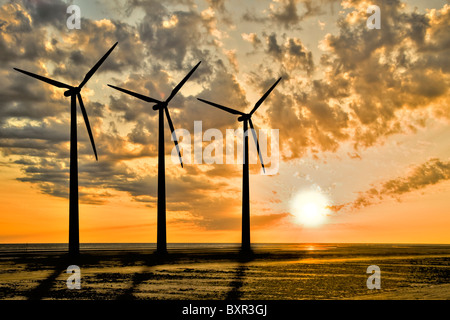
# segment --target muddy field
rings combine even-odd
[[[189,299],[200,300],[257,300],[386,299],[450,299],[450,246],[336,245],[313,245],[302,248],[279,245],[274,247],[262,246],[255,248],[252,254],[241,254],[237,248],[215,249],[210,248],[173,249],[166,255],[159,255],[147,250],[92,250],[84,252],[74,259],[63,252],[1,252],[0,257],[0,299],[13,300],[67,299],[76,300],[112,300],[119,299],[134,300],[138,299],[181,300]],[[369,265],[377,265],[381,271],[381,289],[368,290],[366,283],[369,276],[366,272]],[[67,279],[71,276],[66,271],[69,265],[78,265],[81,271],[81,289],[67,289]]]

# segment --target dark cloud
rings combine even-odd
[[[450,179],[450,161],[443,161],[437,158],[433,158],[422,164],[412,167],[405,176],[392,179],[379,184],[364,192],[361,192],[356,200],[350,203],[334,206],[329,208],[336,212],[340,211],[344,209],[351,210],[359,209],[365,207],[376,204],[381,200],[387,198],[393,198],[399,200],[402,195],[422,189]]]
[[[412,169],[409,175],[404,178],[393,179],[383,183],[379,193],[386,195],[401,195],[405,193],[424,188],[429,185],[433,185],[441,181],[444,181],[450,179],[450,161],[442,161],[435,158],[429,160],[423,164]]]
[[[297,5],[299,1],[297,0],[282,0],[280,6],[275,8],[271,8],[271,12],[270,17],[275,23],[282,25],[286,28],[292,27],[297,25],[303,18],[298,14]],[[310,2],[307,7],[311,8]],[[306,5],[309,2],[305,2]]]
[[[50,143],[57,143],[67,141],[68,137],[68,126],[64,123],[59,123],[55,121],[49,122],[37,126],[33,126],[29,124],[23,126],[19,129],[12,127],[2,128],[0,138],[3,139],[16,139],[18,140],[23,139],[44,140]]]
[[[192,64],[200,60],[205,61],[210,60],[210,52],[207,48],[208,46],[217,47],[215,39],[211,34],[215,30],[216,18],[207,14],[203,14],[195,10],[191,5],[188,10],[182,11],[183,10],[172,11],[158,2],[150,1],[141,4],[141,8],[145,10],[146,16],[143,18],[138,27],[140,38],[145,45],[148,51],[156,58],[167,63],[173,68],[177,70],[184,69],[185,63]]]
[[[287,30],[292,29],[302,30],[301,22],[310,17],[318,16],[325,13],[323,9],[324,4],[328,3],[332,4],[335,0],[323,0],[319,1],[307,0],[281,0],[276,2],[276,4],[272,2],[267,10],[269,13],[266,15],[257,14],[254,10],[245,12],[242,17],[244,21],[268,24],[276,27],[280,26]]]
[[[382,27],[379,31],[366,28],[367,15],[365,5],[359,1],[346,2],[347,11],[340,14],[336,32],[327,35],[319,45],[323,52],[318,66],[314,66],[312,57],[300,40],[275,33],[266,34],[265,52],[278,63],[274,64],[267,59],[260,66],[256,77],[252,77],[252,84],[261,89],[261,82],[255,78],[275,78],[283,75],[283,80],[279,85],[281,92],[276,93],[267,101],[270,126],[274,128],[283,128],[280,139],[287,150],[286,157],[299,157],[306,151],[337,151],[343,142],[351,141],[356,151],[382,143],[391,135],[409,132],[425,125],[424,110],[431,108],[436,116],[448,118],[448,85],[450,80],[448,68],[449,64],[448,37],[441,31],[449,28],[448,19],[450,12],[447,7],[432,10],[428,13],[408,12],[400,1],[380,2],[382,14]],[[317,77],[316,69],[323,72],[323,77]],[[279,110],[283,110],[286,116],[282,116]]]
[[[120,72],[126,70],[140,70],[146,59],[144,47],[140,41],[137,33],[134,27],[116,20],[108,21],[110,20],[93,21],[85,19],[83,22],[82,32],[76,33],[72,36],[72,41],[78,44],[76,49],[67,46],[66,42],[57,42],[45,58],[58,61],[58,66],[54,71],[54,77],[59,78],[68,78],[75,84],[81,83],[85,75],[112,46],[116,42],[120,43],[98,70],[95,76],[108,71]]]
[[[3,63],[7,63],[19,60],[32,60],[39,56],[45,51],[40,45],[40,43],[44,43],[44,38],[45,34],[41,33],[35,34],[32,25],[32,21],[27,11],[18,3],[8,3],[0,7],[0,48],[2,53],[0,56],[0,61]],[[14,39],[11,38],[11,34],[15,35]]]
[[[66,21],[69,16],[67,13],[67,9],[69,5],[63,1],[59,0],[24,0],[20,2],[22,2],[28,13],[31,17],[32,21],[34,27],[49,26],[54,26],[58,28],[66,27]]]
[[[249,106],[244,90],[234,75],[228,72],[223,68],[217,68],[217,70],[214,77],[209,84],[197,97],[210,101],[244,112],[249,110],[244,109]],[[232,125],[237,122],[237,116],[230,114],[199,101],[197,102],[190,104],[186,112],[190,115],[183,124],[188,126],[185,128],[191,128],[194,120],[203,120],[205,127],[221,129],[234,127]]]
[[[266,36],[267,47],[266,51],[269,56],[271,56],[279,63],[282,70],[287,73],[294,72],[298,70],[306,71],[308,75],[311,74],[314,68],[312,53],[305,48],[300,39],[296,38],[286,38],[284,44],[279,44],[275,33]]]

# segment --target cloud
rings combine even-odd
[[[256,215],[252,217],[252,222],[251,220],[252,225],[256,228],[262,228],[273,227],[277,224],[280,223],[287,218],[291,217],[291,213],[280,213],[278,214],[274,214]]]
[[[193,64],[201,60],[206,61],[211,60],[211,48],[217,48],[221,43],[221,39],[224,35],[217,27],[217,20],[214,9],[210,8],[202,12],[198,12],[194,4],[189,3],[186,10],[173,10],[167,6],[163,5],[158,1],[150,1],[143,3],[139,3],[139,7],[144,10],[145,16],[139,23],[138,27],[140,39],[145,45],[149,53],[155,58],[168,64],[176,70],[184,69],[185,64]],[[225,12],[225,8],[221,5],[220,1],[212,1],[211,5],[219,11]],[[135,8],[136,3],[130,4]]]
[[[450,179],[450,161],[444,162],[435,158],[436,159],[431,159],[425,163],[412,169],[410,174],[406,178],[393,179],[383,183],[380,192],[381,194],[394,195],[399,195],[416,190],[421,189],[429,185],[433,185],[441,181]]]
[[[67,13],[67,9],[68,5],[64,2],[60,0],[42,0],[36,1],[30,0],[26,0],[22,2],[27,11],[31,17],[34,26],[38,27],[50,25],[55,26],[60,28],[66,26],[66,20],[60,17],[68,17]]]
[[[36,34],[33,31],[32,17],[28,11],[19,3],[8,3],[0,6],[0,47],[2,51],[2,55],[0,57],[2,63],[8,63],[12,61],[16,61],[21,59],[28,60],[32,60],[39,56],[45,51],[39,44],[44,42],[44,34],[40,33]],[[16,37],[10,37],[14,34]]]
[[[274,5],[270,5],[270,19],[274,21],[276,24],[283,25],[287,29],[294,27],[294,28],[298,28],[298,24],[307,17],[319,15],[321,12],[321,6],[311,0],[304,1],[296,0],[280,0],[278,6]],[[298,8],[298,3],[302,3],[305,11],[299,15]]]
[[[225,6],[226,2],[225,0],[207,0],[208,4],[209,3],[211,8],[221,16],[221,20],[229,26],[233,26],[232,16]]]
[[[280,64],[282,69],[288,74],[293,71],[301,70],[311,74],[314,68],[314,64],[311,52],[306,49],[300,39],[296,38],[286,38],[284,44],[278,44],[277,36],[274,32],[269,35],[266,35],[266,42],[267,46],[266,51],[268,55],[272,57]]]
[[[154,37],[145,33],[146,18],[137,28],[115,20],[83,20],[83,28],[69,37],[65,32],[50,34],[47,28],[53,21],[33,24],[35,19],[41,19],[42,13],[38,3],[32,6],[33,14],[29,13],[25,5],[3,5],[5,19],[10,19],[2,25],[13,33],[21,32],[28,36],[21,36],[35,47],[21,41],[9,44],[12,52],[27,52],[25,48],[38,48],[31,51],[34,55],[11,55],[7,62],[36,73],[61,80],[68,79],[78,82],[116,40],[120,44],[113,53],[113,59],[107,59],[98,72],[113,71],[122,76],[112,78],[111,83],[161,99],[168,96],[173,88],[192,67],[181,65],[187,53],[201,54],[198,44],[186,42],[184,48],[173,47],[174,56],[169,59],[166,54],[151,54],[152,59],[144,58],[145,48]],[[101,204],[111,198],[114,191],[125,192],[138,202],[153,206],[156,199],[156,169],[142,172],[130,163],[134,160],[156,158],[157,130],[157,113],[152,110],[150,105],[112,90],[108,105],[83,98],[89,114],[100,162],[93,161],[92,149],[83,125],[78,128],[80,201],[84,203]],[[59,197],[67,198],[69,173],[68,144],[70,123],[68,101],[61,95],[62,91],[8,69],[6,73],[13,75],[7,78],[2,89],[0,140],[2,154],[11,158],[21,169],[22,175],[18,180],[32,184],[44,193]],[[183,205],[199,216],[206,215],[214,200],[207,200],[204,211],[194,211],[194,201],[200,201],[203,192],[209,192],[213,185],[223,190],[233,190],[226,181],[212,183],[213,176],[233,177],[239,174],[232,168],[216,168],[197,174],[202,178],[195,179],[185,176],[177,178],[169,171],[167,177],[168,209],[178,211]],[[215,32],[214,25],[215,18],[192,10],[172,12],[155,2],[139,4],[147,9],[147,18],[154,17],[155,9],[177,18],[175,25],[164,28],[161,20],[151,22],[155,38],[176,35],[181,39],[186,28],[194,28],[198,31],[193,37],[200,41]],[[232,74],[227,72],[222,59],[205,61],[189,81],[193,82],[204,77],[210,77],[211,83],[202,93],[209,98],[226,98],[225,102],[239,108],[245,106],[245,95]],[[199,120],[199,103],[194,97],[183,97],[183,90],[174,98],[171,113],[176,127],[191,128],[194,120]],[[212,116],[220,121],[210,124],[216,127],[226,127],[235,120]],[[172,58],[179,62],[170,73],[164,65]],[[47,35],[40,44],[33,42],[32,33]],[[166,153],[170,154],[173,144],[167,132],[166,137]],[[130,129],[127,133],[119,132],[117,127],[124,125]],[[225,57],[235,62],[236,58],[231,50]],[[206,108],[201,114],[213,113],[212,108]],[[78,44],[75,51],[68,41]],[[181,114],[176,111],[184,108],[188,109]],[[126,68],[127,78],[121,75]],[[165,43],[169,51],[172,44]],[[1,33],[4,39],[8,38],[7,34]],[[28,28],[28,24],[34,25],[34,29]],[[217,70],[212,78],[212,70]]]
[[[285,30],[293,29],[302,30],[301,22],[310,17],[318,16],[324,14],[323,7],[324,3],[333,3],[334,1],[291,0],[290,0],[277,0],[270,3],[268,10],[263,10],[269,12],[264,15],[259,15],[252,11],[247,11],[242,17],[244,21],[261,23],[272,25],[276,27],[282,26]]]
[[[189,217],[187,218],[181,218],[173,219],[177,223],[192,224],[193,222],[198,226],[207,230],[240,230],[242,226],[242,219],[240,214],[235,214],[240,212],[240,203],[234,199],[230,198],[221,198],[215,200],[214,203],[209,203],[210,206],[214,211],[209,210],[209,215],[202,214],[202,218]],[[251,218],[251,225],[253,229],[266,228],[269,226],[273,227],[278,224],[283,222],[286,218],[292,216],[288,213],[282,213],[278,214],[265,214],[253,215]],[[230,216],[229,211],[235,209],[234,210],[234,214]],[[196,208],[201,207],[197,204]],[[224,208],[228,211],[221,209]]]
[[[345,1],[334,31],[320,40],[320,56],[314,55],[313,44],[294,33],[305,19],[323,14],[322,6],[329,2],[283,0],[272,3],[265,12],[244,6],[244,21],[229,18],[231,10],[224,1],[208,0],[200,10],[194,1],[127,1],[119,6],[126,16],[137,9],[143,17],[130,24],[113,18],[98,20],[83,18],[82,29],[68,33],[65,26],[65,11],[67,4],[61,1],[18,1],[0,6],[0,54],[2,85],[0,89],[0,146],[2,154],[22,170],[20,180],[34,185],[42,192],[60,197],[68,197],[69,100],[62,96],[62,91],[13,71],[17,67],[74,84],[80,83],[85,74],[117,40],[120,44],[96,74],[96,79],[163,100],[198,61],[203,62],[184,88],[173,99],[170,110],[175,128],[184,128],[193,133],[193,121],[203,120],[203,130],[241,128],[235,116],[201,103],[195,98],[200,97],[243,111],[249,111],[254,94],[263,94],[281,75],[283,79],[258,111],[255,124],[280,129],[280,142],[284,160],[300,158],[309,152],[318,157],[322,151],[336,152],[343,143],[352,143],[355,150],[349,154],[358,154],[359,149],[375,146],[394,134],[402,134],[424,124],[424,117],[430,116],[450,120],[448,91],[450,66],[449,42],[450,6],[430,10],[426,13],[411,11],[399,1],[382,2],[382,30],[366,29],[366,1]],[[157,112],[151,109],[152,105],[107,88],[84,97],[99,154],[99,163],[94,161],[89,140],[83,125],[79,125],[80,193],[83,202],[102,204],[121,191],[143,205],[154,206],[156,199]],[[241,170],[232,165],[186,166],[182,175],[174,165],[167,170],[168,209],[179,218],[210,228],[238,228],[240,207],[239,190]],[[438,163],[447,163],[433,160],[420,170],[400,179],[395,179],[363,194],[359,202],[369,204],[380,195],[393,196],[419,189],[433,181],[443,181],[448,173]],[[251,44],[254,72],[249,72],[242,60],[239,44],[245,41]],[[167,156],[174,147],[166,124],[165,139]],[[279,219],[271,214],[254,220],[262,224]],[[235,35],[237,48],[229,47]],[[87,86],[88,90],[95,85],[94,78]],[[412,179],[422,174],[425,180]],[[221,190],[218,195],[210,190]]]
[[[241,35],[244,40],[247,41],[252,44],[254,49],[257,49],[260,45],[261,47],[262,42],[259,38],[256,33],[242,33]]]
[[[410,168],[408,173],[404,176],[391,179],[374,186],[368,190],[360,193],[357,199],[352,202],[330,207],[333,211],[338,212],[344,209],[347,210],[357,210],[367,206],[374,205],[386,198],[391,198],[400,199],[401,196],[408,193],[414,192],[450,179],[450,161],[443,161],[433,157],[426,162],[414,167]]]
[[[307,150],[315,154],[321,151],[337,151],[343,143],[351,142],[356,152],[383,143],[393,134],[405,134],[424,126],[430,114],[442,120],[448,120],[448,91],[450,76],[448,69],[449,62],[448,36],[439,31],[447,28],[450,11],[450,6],[445,5],[440,9],[433,9],[426,13],[411,12],[399,1],[381,2],[382,27],[379,31],[366,28],[367,12],[366,2],[348,1],[338,19],[336,32],[327,35],[320,42],[320,64],[312,65],[313,57],[300,40],[273,32],[265,35],[265,57],[251,83],[260,88],[262,82],[256,78],[274,78],[279,75],[284,77],[278,88],[279,92],[268,99],[267,120],[272,128],[283,128],[280,138],[286,151],[284,155],[287,159],[301,157]],[[269,57],[278,63],[273,63]]]

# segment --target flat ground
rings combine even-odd
[[[450,299],[450,246],[337,245],[315,245],[301,250],[279,246],[275,248],[265,247],[256,248],[252,254],[241,254],[237,248],[217,249],[173,249],[166,255],[158,255],[150,251],[140,250],[130,251],[94,250],[83,252],[75,259],[62,252],[0,253],[0,299],[14,300],[25,299],[45,299],[104,300],[124,299],[131,300],[141,299],[176,300],[192,299],[199,300],[273,300],[334,299],[345,300],[386,299],[390,300],[437,299]],[[381,270],[381,290],[369,290],[366,285],[367,277],[366,270],[369,265],[378,265]],[[81,270],[81,289],[68,290],[66,282],[70,275],[66,272],[68,265],[78,265]]]

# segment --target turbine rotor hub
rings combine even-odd
[[[64,92],[64,96],[68,97],[80,93],[81,89],[82,88],[76,87],[72,87],[72,88]]]
[[[167,107],[168,103],[166,102],[163,102],[156,104],[152,107],[154,111],[155,110],[159,110],[159,109]]]
[[[243,115],[241,116],[237,119],[239,122],[242,122],[250,119],[250,115]]]

